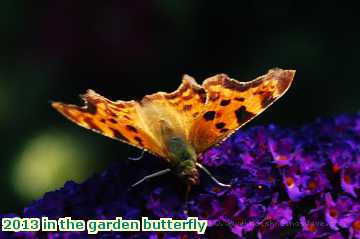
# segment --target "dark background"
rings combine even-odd
[[[69,179],[80,182],[96,172],[100,172],[111,162],[140,154],[139,150],[84,130],[67,121],[49,106],[50,99],[80,104],[78,95],[90,87],[111,99],[139,99],[146,94],[162,91],[171,91],[177,88],[184,73],[192,75],[200,82],[207,77],[223,72],[236,79],[247,81],[265,73],[272,67],[296,69],[295,83],[287,94],[267,111],[247,126],[275,123],[285,127],[298,127],[320,116],[328,116],[344,113],[356,113],[360,106],[358,70],[359,66],[360,42],[358,7],[333,1],[248,1],[211,1],[175,0],[140,1],[127,0],[117,1],[38,1],[2,0],[0,6],[0,127],[1,138],[0,183],[1,204],[0,213],[18,212],[32,200],[40,197],[44,192],[56,189]]]

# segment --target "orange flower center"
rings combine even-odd
[[[339,172],[341,169],[341,168],[338,164],[334,164],[332,167],[332,171],[335,173]]]
[[[277,158],[278,160],[283,161],[287,160],[289,158],[287,156],[283,155],[279,155]]]
[[[329,211],[330,216],[333,217],[337,217],[337,210],[333,208],[332,207]]]
[[[317,187],[317,183],[314,181],[310,181],[308,184],[308,188],[311,190],[315,190]]]
[[[355,231],[360,231],[360,219],[359,219],[355,221],[354,221],[352,225],[352,227],[353,227]]]
[[[349,175],[344,175],[344,179],[345,183],[350,184],[351,184],[351,179]]]
[[[286,177],[285,181],[287,186],[289,187],[293,187],[295,183],[294,179],[291,177]]]
[[[317,228],[314,224],[309,224],[308,226],[308,230],[312,232],[314,232],[318,229]]]

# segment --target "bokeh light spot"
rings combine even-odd
[[[94,161],[91,155],[94,155],[88,149],[92,147],[87,147],[75,138],[58,131],[50,131],[39,135],[29,140],[24,146],[17,158],[12,173],[13,179],[12,181],[15,192],[24,200],[33,200],[43,195],[45,192],[55,190],[60,187],[68,180],[73,180],[78,182],[85,179],[93,170]]]

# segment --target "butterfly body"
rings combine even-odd
[[[195,151],[192,146],[188,144],[180,138],[171,137],[167,143],[169,152],[171,156],[170,160],[174,173],[178,176],[188,184],[190,185],[194,185],[199,183],[199,175],[198,171],[196,167],[197,157]]]
[[[170,93],[160,92],[145,96],[141,101],[112,101],[90,90],[82,97],[86,103],[83,107],[56,102],[52,103],[53,107],[76,124],[106,136],[150,152],[168,162],[173,171],[189,185],[199,184],[199,168],[210,174],[198,161],[200,155],[208,149],[220,143],[241,127],[263,111],[284,94],[291,84],[295,74],[295,70],[284,70],[276,68],[271,70],[266,74],[247,82],[240,82],[230,78],[224,74],[219,74],[207,79],[200,85],[190,76],[184,75],[182,85],[175,91]]]

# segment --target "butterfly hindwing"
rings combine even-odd
[[[182,83],[176,91],[170,93],[160,92],[150,95],[145,96],[141,101],[143,116],[147,119],[154,134],[157,138],[161,138],[164,142],[170,137],[182,138],[183,140],[187,140],[189,136],[191,126],[195,118],[197,118],[203,109],[206,99],[206,94],[204,89],[196,83],[194,79],[187,75],[184,75]]]
[[[202,85],[207,94],[207,100],[203,111],[199,117],[194,121],[190,131],[190,142],[199,154],[228,137],[236,130],[258,115],[286,92],[290,85],[294,77],[295,71],[289,70],[274,69],[269,71],[266,75],[261,76],[250,82],[240,82],[230,78],[223,74],[216,75],[205,80]]]

